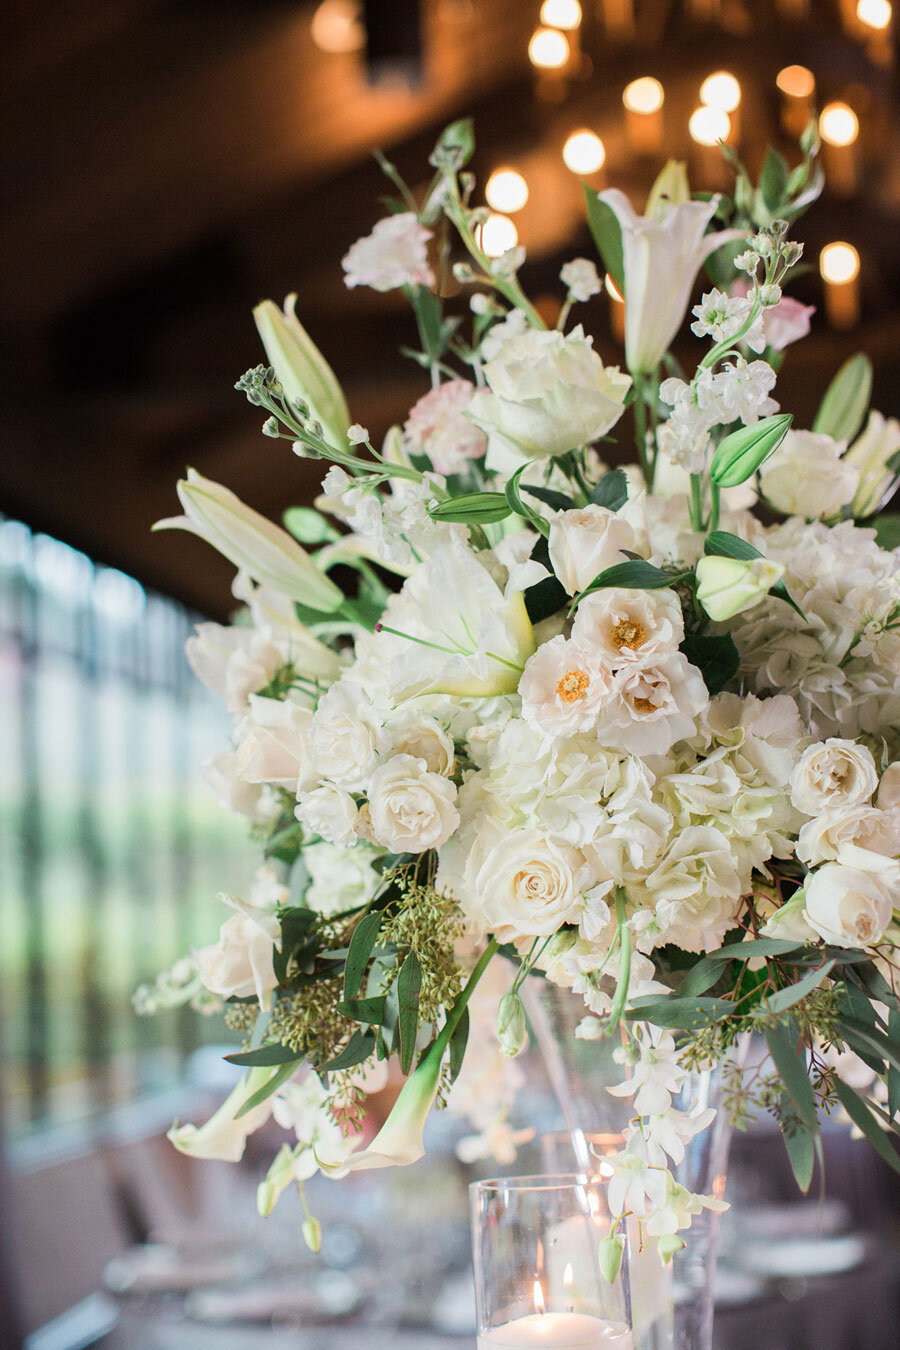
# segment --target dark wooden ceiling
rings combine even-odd
[[[621,87],[637,74],[654,73],[666,83],[667,154],[689,154],[685,127],[703,76],[725,65],[743,80],[744,151],[753,163],[779,131],[775,73],[797,60],[814,69],[824,98],[846,97],[860,110],[863,173],[855,196],[828,195],[800,229],[813,256],[827,239],[848,238],[862,253],[863,321],[852,334],[832,333],[820,315],[811,340],[790,354],[779,386],[784,403],[807,418],[830,372],[847,352],[865,345],[876,361],[876,399],[885,412],[900,413],[900,273],[896,74],[841,30],[839,0],[808,4],[814,22],[790,22],[788,0],[681,4],[636,0],[632,32],[614,33],[608,17],[630,6],[583,0],[585,64],[564,89],[536,89],[526,49],[541,4],[532,0],[370,0],[375,53],[323,54],[311,40],[313,4],[279,0],[47,0],[40,6],[18,0],[8,27],[7,69],[0,97],[0,243],[3,259],[4,438],[0,461],[0,508],[214,614],[227,608],[229,568],[189,537],[149,535],[151,521],[174,510],[174,481],[190,463],[271,515],[314,494],[321,472],[259,434],[259,418],[232,389],[235,377],[261,357],[249,310],[259,298],[299,291],[299,314],[338,370],[355,417],[377,434],[404,413],[422,388],[421,372],[394,353],[414,335],[397,297],[344,289],[339,258],[378,216],[384,181],[368,154],[375,144],[386,148],[412,183],[422,182],[429,148],[443,123],[468,111],[476,114],[479,174],[512,157],[532,165],[533,197],[520,226],[531,256],[522,277],[532,294],[553,292],[561,257],[590,246],[579,219],[575,185],[555,168],[566,131],[587,122],[608,145],[607,180],[640,196],[661,162],[630,157],[622,129]],[[585,311],[605,358],[616,358],[604,299]],[[818,279],[812,274],[800,284],[803,297],[820,303]],[[414,70],[417,7],[422,61]]]

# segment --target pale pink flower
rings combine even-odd
[[[354,243],[342,260],[342,266],[346,274],[344,283],[350,288],[363,284],[382,292],[408,285],[434,285],[434,276],[427,260],[426,246],[433,233],[420,225],[414,213],[408,212],[388,217],[378,222],[370,234],[361,238]]]
[[[474,385],[466,380],[459,379],[447,382],[420,398],[411,410],[404,427],[405,437],[412,453],[427,456],[435,470],[443,475],[461,472],[467,460],[481,458],[487,450],[487,438],[483,431],[464,415],[474,393]]]
[[[595,721],[610,687],[610,673],[568,639],[557,636],[541,646],[527,662],[519,684],[523,717],[536,730],[550,737],[565,736],[589,729]]]

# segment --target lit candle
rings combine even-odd
[[[850,243],[839,241],[828,245],[820,252],[820,272],[825,284],[825,308],[830,323],[834,328],[847,329],[855,326],[860,317],[859,280],[860,261],[857,251]]]
[[[812,115],[815,80],[812,72],[806,67],[795,64],[784,68],[777,74],[776,83],[783,96],[781,115],[782,124],[786,132],[798,139]]]
[[[492,1347],[505,1347],[509,1350],[531,1350],[535,1347],[544,1347],[548,1350],[633,1350],[633,1336],[626,1324],[577,1313],[535,1313],[503,1324],[479,1335],[477,1339],[478,1350],[488,1350]]]
[[[848,195],[853,193],[857,188],[858,168],[856,144],[859,134],[859,122],[855,112],[847,103],[836,101],[826,105],[819,117],[819,129],[824,148],[824,163],[827,182],[832,189]]]
[[[655,77],[645,76],[633,81],[626,86],[622,96],[626,114],[626,135],[631,149],[637,153],[651,155],[658,151],[662,142],[663,130],[662,110],[665,96],[662,84]]]

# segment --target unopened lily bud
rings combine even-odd
[[[625,1241],[623,1236],[610,1236],[598,1242],[598,1262],[601,1274],[608,1284],[613,1284],[618,1277],[621,1267],[623,1258]]]
[[[315,1253],[320,1253],[322,1242],[322,1228],[319,1220],[310,1215],[305,1218],[302,1224],[302,1235],[309,1250]]]
[[[711,463],[710,474],[713,483],[725,488],[738,486],[749,479],[780,446],[791,427],[792,419],[791,414],[777,414],[762,419],[754,424],[741,427],[727,436],[717,447]]]
[[[894,418],[886,418],[880,413],[874,410],[869,413],[868,424],[844,456],[844,460],[858,466],[860,470],[859,484],[851,505],[851,514],[856,518],[868,516],[880,510],[893,491],[900,469],[900,422]]]
[[[283,311],[270,300],[262,301],[254,310],[254,318],[269,360],[288,400],[308,406],[309,411],[327,430],[329,440],[340,447],[344,445],[350,420],[345,398],[334,373],[295,315],[296,295],[289,295]]]
[[[697,563],[697,598],[712,620],[723,621],[756,605],[783,576],[785,566],[765,558],[740,559],[717,556],[706,556]]]
[[[527,1025],[523,1006],[518,995],[511,991],[506,993],[500,1001],[497,1022],[497,1033],[501,1051],[506,1057],[513,1058],[519,1054],[527,1042]]]

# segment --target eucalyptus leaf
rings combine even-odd
[[[266,1083],[246,1100],[235,1114],[235,1119],[239,1119],[260,1104],[277,1091],[279,1087],[291,1077],[301,1062],[301,1057],[295,1055],[294,1060],[278,1067]]]
[[[840,1101],[851,1120],[864,1135],[882,1158],[895,1172],[900,1173],[900,1157],[888,1141],[880,1124],[865,1101],[836,1074],[834,1080],[834,1087]]]
[[[470,1018],[468,1009],[466,1006],[455,1028],[449,1041],[449,1064],[450,1082],[455,1081],[461,1069],[465,1055],[470,1027]]]
[[[421,965],[414,951],[410,951],[402,964],[397,981],[399,1012],[398,1027],[400,1039],[401,1072],[408,1074],[411,1068],[415,1052],[415,1046],[418,1023],[419,999],[422,981]]]
[[[754,1016],[762,1018],[780,1014],[799,1002],[821,984],[830,973],[836,962],[832,958],[821,966],[810,971],[795,983],[779,990],[767,997],[754,1011]]]
[[[768,1048],[785,1088],[801,1119],[812,1132],[818,1128],[815,1094],[808,1072],[803,1050],[798,1054],[791,1041],[780,1027],[767,1028],[765,1036]]]
[[[809,1190],[813,1175],[815,1155],[815,1134],[801,1121],[795,1121],[791,1129],[783,1132],[784,1141],[793,1172],[799,1188],[805,1195]]]
[[[230,1063],[246,1067],[266,1067],[289,1063],[296,1063],[298,1059],[298,1053],[296,1049],[282,1044],[269,1044],[254,1050],[226,1055],[225,1060]]]
[[[323,1064],[317,1066],[317,1073],[323,1073],[343,1070],[354,1067],[369,1058],[375,1047],[375,1034],[370,1030],[364,1031],[357,1029],[342,1050],[330,1060]]]
[[[763,938],[732,943],[709,954],[708,959],[712,961],[739,960],[750,960],[758,957],[777,956],[785,955],[804,946],[802,942],[791,939]]]
[[[344,1016],[354,1020],[373,1025],[380,1025],[385,1011],[386,996],[380,995],[372,998],[353,998],[340,1001],[337,1005],[338,1011]]]
[[[654,995],[632,1000],[632,1007],[623,1014],[629,1020],[647,1021],[661,1028],[683,1030],[691,1030],[722,1019],[734,1011],[734,1004],[727,1000],[702,996],[690,997],[669,996],[661,999]]]
[[[350,942],[347,957],[344,976],[344,999],[351,999],[357,996],[364,973],[377,939],[383,919],[383,914],[377,910],[363,916],[357,925]]]

